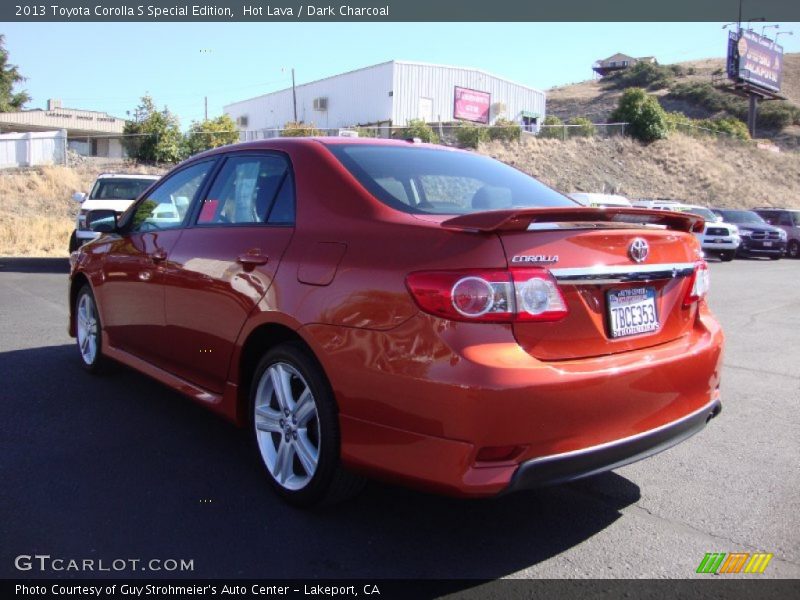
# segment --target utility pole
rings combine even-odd
[[[208,119],[208,98],[206,95],[204,98],[204,120],[207,121]]]
[[[292,80],[292,86],[293,108],[294,122],[296,123],[298,122],[297,111],[296,93],[295,80],[295,70],[293,66],[291,70]]]

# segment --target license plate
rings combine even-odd
[[[716,239],[715,238],[714,243],[725,243],[725,240],[723,239]]]
[[[608,290],[607,295],[607,300],[609,327],[612,338],[617,338],[648,333],[658,330],[659,323],[655,300],[656,294],[654,287],[638,287],[618,290]]]
[[[773,245],[771,241],[764,241],[763,244],[764,247],[772,247],[772,245]]]

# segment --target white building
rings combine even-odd
[[[125,120],[110,115],[104,112],[67,108],[63,107],[59,99],[49,99],[45,110],[37,109],[0,113],[0,132],[24,132],[29,133],[65,130],[70,148],[80,154],[103,157],[120,158],[125,157],[125,151],[121,141]]]
[[[297,120],[325,130],[361,126],[403,127],[411,119],[421,119],[430,123],[447,123],[462,120],[491,123],[500,117],[514,121],[531,130],[538,128],[545,116],[545,95],[542,91],[516,83],[478,69],[394,60],[299,85],[295,87]],[[234,119],[246,138],[271,137],[288,122],[294,121],[293,89],[289,88],[224,106],[224,112]]]

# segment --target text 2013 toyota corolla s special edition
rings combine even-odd
[[[567,481],[611,469],[656,453],[693,435],[720,411],[719,386],[723,333],[705,303],[709,274],[693,232],[703,229],[701,216],[627,208],[596,209],[581,206],[508,165],[477,154],[413,142],[306,138],[238,144],[201,154],[181,164],[143,194],[120,219],[106,211],[92,211],[87,219],[102,236],[72,254],[69,331],[76,336],[82,362],[92,372],[109,358],[138,369],[249,429],[272,486],[291,503],[308,505],[352,495],[366,474],[441,493],[475,497]]]

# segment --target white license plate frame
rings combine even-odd
[[[648,286],[631,288],[613,289],[606,291],[606,308],[609,338],[615,339],[655,333],[660,329],[660,321],[656,299],[657,295],[655,287]]]

